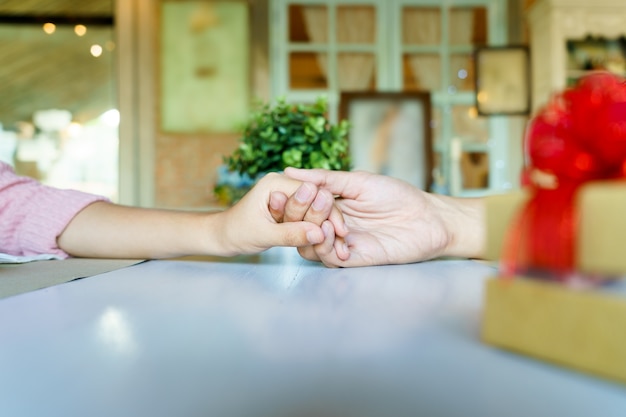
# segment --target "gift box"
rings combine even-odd
[[[578,225],[579,237],[576,242],[577,248],[577,269],[584,273],[622,276],[626,273],[626,181],[620,180],[592,182],[582,185],[577,195],[576,203],[580,211],[580,220]],[[528,193],[521,191],[507,194],[491,196],[486,199],[487,207],[487,243],[485,255],[488,260],[501,260],[507,230],[523,204],[528,198]]]
[[[626,80],[608,73],[599,73],[582,79],[577,85],[557,95],[529,123],[525,140],[526,169],[523,176],[525,192],[487,198],[487,258],[500,262],[500,276],[486,282],[482,338],[489,344],[618,381],[626,384],[626,280],[626,272]]]
[[[601,285],[587,288],[573,288],[569,285],[531,277],[492,277],[486,284],[482,331],[483,340],[492,345],[579,370],[626,383],[626,282],[621,279],[610,280]],[[626,184],[620,180],[586,184],[579,192],[577,200],[580,210],[577,268],[583,273],[622,276],[626,271]],[[508,226],[527,199],[527,194],[523,192],[486,198],[487,228],[487,258],[494,260],[500,259]]]

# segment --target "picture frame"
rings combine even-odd
[[[161,131],[165,133],[233,133],[247,119],[250,103],[250,45],[249,4],[247,0],[215,0],[211,1],[191,0],[160,0],[159,87],[159,110]]]
[[[476,102],[477,113],[482,116],[499,115],[529,115],[531,110],[531,99],[530,52],[528,46],[498,46],[494,47],[481,47],[476,49],[474,53],[475,70]]]
[[[387,175],[403,180],[421,189],[430,191],[433,180],[433,162],[431,116],[431,94],[425,91],[403,92],[362,92],[345,91],[340,94],[339,116],[350,123],[348,138],[352,169]]]

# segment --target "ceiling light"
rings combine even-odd
[[[43,29],[46,34],[50,34],[54,33],[56,29],[56,25],[53,23],[48,22],[43,25]]]
[[[76,35],[81,36],[85,35],[85,34],[87,30],[86,26],[81,24],[79,24],[74,27],[74,30],[76,34]]]
[[[91,46],[90,51],[92,55],[92,56],[97,57],[101,56],[103,51],[103,47],[97,44],[95,44]]]

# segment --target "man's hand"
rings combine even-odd
[[[337,225],[332,221],[323,221],[321,225],[325,242],[299,248],[300,255],[311,260],[318,260],[331,267],[410,263],[445,256],[478,257],[482,255],[484,235],[483,204],[480,199],[459,199],[427,193],[405,182],[389,177],[361,172],[348,172],[286,168],[285,173],[289,177],[312,184],[337,196],[335,202],[350,232],[344,236],[339,235]],[[300,219],[293,211],[287,218],[291,220]],[[285,203],[285,211],[290,209]]]

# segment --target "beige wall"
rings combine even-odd
[[[230,134],[177,135],[160,133],[158,117],[158,11],[161,0],[128,0],[117,2],[116,14],[120,33],[120,109],[122,114],[121,139],[121,202],[135,205],[193,209],[211,207],[216,205],[212,190],[216,180],[216,169],[222,162],[223,156],[232,152],[237,146],[239,135],[236,131]],[[268,0],[248,0],[250,11],[251,34],[250,38],[251,98],[269,99],[269,61]],[[524,21],[524,11],[529,0],[508,0],[509,16],[509,37],[511,43],[527,43]],[[511,128],[511,149],[521,149],[520,139],[525,120],[521,120]],[[513,153],[511,166],[520,166],[522,151]]]
[[[155,205],[161,207],[174,207],[201,208],[216,205],[212,190],[217,178],[217,167],[223,162],[223,156],[231,153],[238,144],[239,134],[235,132],[228,134],[184,135],[175,135],[162,133],[157,130],[155,141]],[[268,40],[267,21],[267,0],[257,0],[250,3],[251,34],[250,38],[251,98],[269,98]]]
[[[217,176],[217,168],[222,162],[224,156],[229,154],[238,146],[239,132],[212,134],[169,134],[161,131],[158,115],[159,101],[158,41],[160,0],[128,0],[124,2],[117,2],[116,11],[119,42],[119,96],[121,117],[120,134],[120,201],[125,204],[160,207],[193,209],[213,207],[217,204],[212,192]],[[250,98],[267,100],[269,96],[268,31],[268,0],[249,0],[250,29]]]

